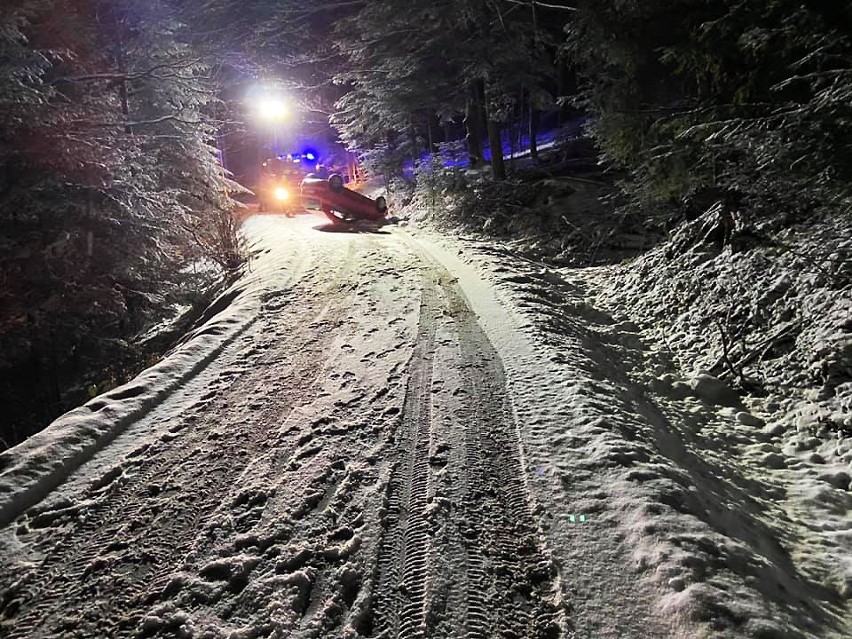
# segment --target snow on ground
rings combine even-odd
[[[516,434],[507,406],[501,364],[491,348],[448,273],[429,261],[403,236],[388,232],[323,233],[326,225],[307,215],[292,220],[270,216],[248,221],[246,230],[257,256],[247,277],[207,313],[209,321],[188,337],[183,352],[225,316],[237,315],[245,327],[204,369],[186,377],[153,409],[111,429],[115,437],[74,472],[73,440],[87,425],[66,436],[61,421],[41,435],[44,440],[70,444],[62,464],[67,479],[22,513],[23,503],[6,504],[3,515],[16,521],[2,530],[0,620],[5,636],[110,636],[261,637],[418,636],[427,625],[442,636],[508,634],[551,638],[567,627],[549,554],[539,538],[520,467]],[[9,457],[20,461],[1,479],[12,494],[24,468],[42,472],[41,461],[19,447]],[[152,393],[174,384],[154,371],[136,381]]]
[[[146,415],[184,383],[196,376],[230,344],[252,326],[263,306],[264,300],[299,275],[299,265],[293,262],[293,255],[282,253],[262,262],[262,270],[256,268],[225,291],[205,312],[199,321],[200,327],[184,336],[179,346],[164,359],[129,382],[97,397],[54,421],[50,426],[20,445],[0,454],[0,526],[7,524],[24,509],[36,503],[67,478],[71,473],[105,447],[137,420]],[[269,253],[271,248],[254,248]]]
[[[0,456],[0,519],[11,524],[0,530],[0,626],[7,637],[488,637],[542,638],[845,637],[849,635],[848,491],[818,478],[827,470],[808,450],[781,468],[776,461],[792,456],[760,422],[768,417],[709,376],[686,384],[665,352],[623,316],[590,300],[603,287],[592,272],[554,271],[507,254],[495,245],[466,243],[408,228],[330,234],[319,217],[250,217],[244,229],[255,256],[250,271],[212,306],[201,325],[161,365],[60,419],[38,436]]]
[[[566,536],[566,531],[582,529],[569,516],[585,511],[588,523],[605,522],[610,533],[630,549],[626,564],[639,569],[661,588],[658,611],[707,623],[702,631],[720,636],[788,637],[846,637],[852,634],[850,607],[852,555],[852,496],[849,492],[849,441],[841,436],[821,440],[802,433],[789,439],[761,401],[751,408],[728,385],[699,370],[685,378],[671,359],[667,343],[658,341],[665,327],[643,334],[617,296],[606,298],[613,269],[554,269],[513,256],[488,242],[468,244],[460,254],[493,282],[502,302],[529,320],[540,360],[537,368],[517,357],[505,358],[532,474],[543,502],[552,504],[554,548],[572,548],[564,555],[579,563],[589,548]],[[500,344],[510,344],[507,327],[496,327],[488,334]]]

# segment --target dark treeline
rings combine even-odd
[[[5,0],[0,7],[0,396],[3,444],[14,444],[92,394],[122,382],[145,362],[135,340],[179,307],[190,304],[222,272],[213,265],[230,266],[237,257],[226,181],[213,146],[218,108],[210,63],[193,44],[176,3],[151,1],[45,0]],[[204,258],[209,266],[199,274],[189,267]]]
[[[234,260],[234,236],[224,176],[211,144],[240,134],[238,85],[273,77],[299,99],[307,119],[330,120],[345,142],[363,152],[386,174],[444,142],[457,140],[473,165],[484,165],[487,151],[507,139],[523,140],[536,158],[535,135],[546,115],[583,115],[603,167],[617,177],[622,205],[644,216],[669,219],[702,211],[715,201],[784,225],[828,211],[848,215],[852,161],[852,4],[835,0],[447,0],[297,1],[293,0],[6,0],[0,9],[0,397],[8,423],[3,436],[16,441],[85,396],[85,388],[120,382],[124,360],[135,357],[133,340],[199,287],[185,267],[206,254],[226,266]],[[507,177],[499,152],[490,160],[495,181]]]
[[[402,0],[369,1],[357,13],[339,20],[337,34],[343,65],[337,79],[347,90],[332,118],[345,138],[362,148],[382,148],[414,155],[438,135],[424,127],[465,121],[470,159],[481,163],[483,139],[496,145],[500,131],[524,118],[534,132],[538,114],[558,102],[585,115],[603,165],[619,177],[625,203],[648,214],[667,214],[676,209],[702,208],[709,199],[723,199],[758,215],[783,209],[790,219],[841,206],[849,193],[852,140],[852,4],[830,0],[682,0],[666,3],[631,0],[501,0],[439,0],[412,6]],[[495,162],[494,177],[504,177],[502,162]]]

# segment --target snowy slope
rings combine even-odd
[[[752,412],[729,386],[699,370],[685,379],[670,358],[668,347],[627,319],[627,311],[616,297],[604,297],[611,269],[554,269],[517,257],[489,243],[468,242],[461,254],[493,283],[500,300],[528,320],[540,363],[523,363],[517,355],[505,358],[510,375],[517,370],[513,386],[520,424],[536,483],[553,502],[555,548],[574,546],[567,556],[584,565],[583,576],[594,569],[594,555],[565,532],[581,529],[570,522],[570,513],[591,512],[587,521],[603,520],[610,534],[625,542],[627,565],[637,567],[661,588],[659,609],[674,616],[707,623],[702,632],[727,636],[794,637],[845,637],[852,634],[852,525],[849,487],[849,442],[841,438],[825,443],[812,437],[784,438],[787,427],[773,422],[759,401]],[[510,345],[507,328],[494,328],[494,340]],[[585,575],[578,588],[588,588]]]
[[[709,379],[694,387],[681,382],[667,357],[632,324],[590,303],[596,284],[583,272],[557,272],[507,254],[495,245],[464,242],[409,228],[331,234],[318,217],[249,218],[244,230],[255,254],[251,269],[212,309],[205,323],[167,359],[132,382],[61,418],[38,436],[0,456],[0,517],[11,524],[0,531],[0,629],[8,637],[463,637],[848,637],[848,492],[803,480],[812,461],[801,459],[801,474],[778,474],[772,437],[736,395]]]

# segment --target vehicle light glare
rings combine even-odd
[[[262,118],[272,121],[282,120],[287,114],[287,108],[284,102],[278,99],[269,98],[260,101],[257,108]]]
[[[274,191],[274,195],[277,200],[282,201],[286,201],[289,197],[289,193],[286,188],[280,187],[276,187]]]

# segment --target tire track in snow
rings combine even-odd
[[[236,629],[248,636],[290,636],[311,639],[363,636],[412,639],[417,637],[551,639],[560,635],[549,600],[553,584],[524,481],[517,429],[511,416],[501,364],[450,274],[394,236],[370,237],[367,243],[337,235],[318,245],[323,254],[298,288],[300,309],[290,309],[286,295],[269,303],[266,311],[282,311],[265,333],[261,323],[249,336],[259,342],[255,348],[226,352],[235,367],[248,352],[258,353],[256,367],[228,381],[204,405],[177,420],[165,439],[142,448],[118,469],[97,476],[90,503],[70,507],[69,513],[31,511],[50,521],[33,535],[22,533],[36,561],[5,599],[10,617],[0,628],[18,633],[10,637],[123,637],[140,633],[140,621],[159,636],[179,636],[176,611],[195,622],[195,636],[224,636]],[[18,577],[0,566],[0,583]],[[234,581],[228,567],[249,566]],[[315,321],[327,299],[325,323]],[[448,450],[446,465],[437,460]]]
[[[473,488],[481,466],[476,446],[471,445],[473,438],[466,435],[466,426],[472,423],[468,403],[469,387],[461,362],[456,323],[453,318],[439,327],[435,369],[442,371],[433,391],[434,421],[437,427],[436,439],[429,460],[436,467],[435,508],[434,526],[436,535],[442,543],[443,553],[438,548],[433,554],[433,562],[437,566],[430,615],[434,620],[435,636],[460,637],[488,637],[490,627],[487,597],[489,582],[487,566],[479,545],[473,537],[481,528],[481,521],[474,521],[470,515]]]
[[[432,265],[425,276],[418,337],[411,363],[403,419],[394,445],[398,456],[387,487],[385,531],[380,543],[377,582],[373,595],[375,636],[414,638],[433,636],[436,627],[453,637],[482,638],[551,639],[562,635],[562,612],[554,603],[557,591],[552,563],[542,544],[525,483],[518,439],[500,360],[449,274]],[[456,451],[448,456],[449,482],[430,467],[430,450],[435,449],[437,415],[449,418],[448,446]],[[438,325],[455,343],[454,353],[436,359]],[[449,368],[461,382],[450,396],[437,391],[450,376]],[[444,536],[437,535],[435,522],[443,523]],[[450,505],[438,516],[444,502]],[[436,566],[444,566],[444,575]]]
[[[396,463],[388,485],[386,529],[381,545],[378,563],[378,581],[375,596],[375,631],[393,636],[416,638],[425,636],[425,596],[429,542],[425,511],[429,485],[429,470],[428,457],[431,421],[431,391],[437,310],[436,291],[432,282],[424,282],[420,319],[404,407],[404,413],[397,440],[404,457]]]
[[[456,430],[453,444],[464,447],[465,479],[457,489],[461,520],[467,528],[461,531],[469,563],[467,637],[544,638],[560,636],[559,616],[551,603],[555,589],[551,560],[542,547],[525,484],[518,438],[507,393],[506,382],[499,356],[491,345],[458,288],[444,278],[441,283],[448,302],[449,315],[454,318],[458,338],[459,364],[461,369],[463,409],[455,422]]]

